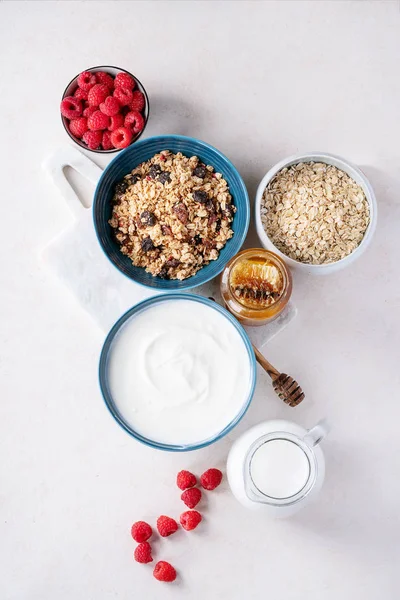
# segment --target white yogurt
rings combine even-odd
[[[195,301],[182,299],[164,301],[151,306],[133,317],[123,326],[113,342],[108,361],[108,377],[110,393],[122,417],[136,432],[154,441],[173,445],[192,444],[206,440],[222,431],[242,409],[250,390],[252,371],[246,347],[239,333],[231,322],[215,309]]]
[[[305,452],[296,444],[290,441],[281,439],[275,439],[267,442],[261,445],[255,452],[251,459],[250,468],[250,474],[254,484],[262,493],[270,497],[278,499],[288,498],[298,493],[306,484],[308,480],[310,471],[309,462]]]

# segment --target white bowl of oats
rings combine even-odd
[[[255,206],[255,216],[257,232],[264,247],[275,252],[283,258],[289,266],[302,269],[311,273],[322,274],[334,272],[347,266],[362,254],[370,242],[376,226],[377,216],[377,204],[373,190],[368,180],[359,168],[338,156],[317,152],[294,156],[279,162],[264,176],[257,190]]]

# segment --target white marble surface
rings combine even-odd
[[[239,600],[269,597],[290,600],[396,599],[400,535],[399,504],[400,488],[399,393],[400,117],[400,11],[398,2],[131,2],[4,2],[0,4],[2,215],[0,355],[0,599],[6,600],[70,600],[202,598]],[[205,450],[182,456],[153,451],[130,439],[109,417],[98,391],[96,369],[103,336],[77,304],[41,267],[36,254],[71,218],[40,169],[41,160],[56,146],[68,141],[57,112],[64,85],[82,68],[103,63],[118,64],[137,74],[149,92],[152,108],[146,135],[180,132],[202,138],[226,152],[242,173],[252,198],[265,170],[284,156],[300,151],[322,150],[342,155],[362,166],[376,190],[380,214],[376,237],[366,254],[348,270],[322,279],[295,275],[295,299],[299,316],[267,346],[269,359],[301,381],[308,398],[295,412],[276,401],[266,376],[260,372],[253,404],[241,424],[226,439]],[[181,533],[157,545],[157,558],[171,560],[180,572],[179,582],[169,587],[153,580],[150,567],[133,564],[130,522],[141,517],[154,521],[159,513],[179,514],[181,504],[173,483],[176,471],[184,466],[198,472],[212,464],[223,467],[230,445],[240,432],[264,418],[292,418],[307,427],[326,414],[334,428],[325,444],[328,477],[319,502],[291,520],[274,522],[241,508],[224,487],[208,497],[205,523],[192,535]],[[110,159],[97,157],[101,167]]]

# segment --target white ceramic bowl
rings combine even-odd
[[[334,155],[318,152],[292,156],[281,161],[268,171],[259,184],[256,195],[255,208],[255,219],[257,232],[263,247],[274,252],[284,259],[287,264],[291,267],[315,274],[325,274],[335,272],[349,265],[363,253],[369,244],[376,228],[377,216],[377,205],[374,192],[368,180],[361,170],[344,159]],[[370,222],[363,238],[359,246],[350,254],[341,260],[331,263],[319,265],[304,263],[295,260],[282,253],[273,243],[264,229],[261,219],[261,202],[264,191],[267,186],[276,174],[282,169],[301,162],[320,162],[333,165],[347,173],[354,181],[362,187],[366,198],[369,204],[370,216]]]

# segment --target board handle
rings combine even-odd
[[[78,219],[88,208],[84,206],[67,179],[64,172],[64,167],[70,167],[74,169],[89,181],[96,185],[98,182],[102,173],[102,169],[81,152],[72,146],[65,146],[57,149],[43,161],[42,166],[52,180],[55,185],[61,193],[74,216]]]

